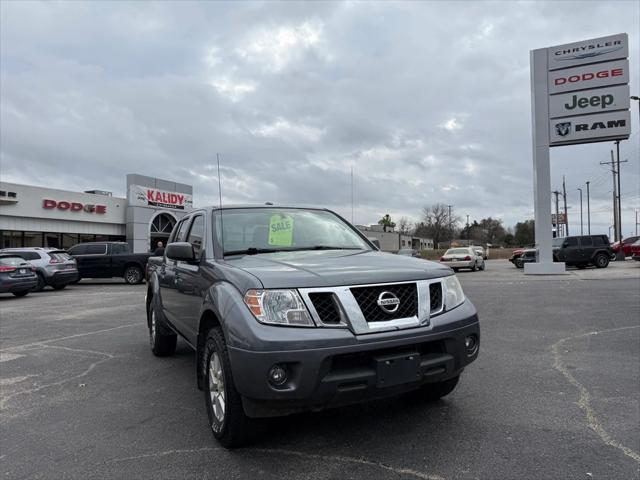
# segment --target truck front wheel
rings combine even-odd
[[[153,303],[150,307],[149,331],[150,337],[150,344],[153,354],[160,357],[165,356],[170,356],[175,353],[177,341],[177,335],[174,333],[170,333],[168,328],[164,326],[158,318]]]
[[[231,448],[242,446],[246,441],[251,428],[251,420],[245,415],[241,398],[235,387],[228,354],[222,330],[218,327],[214,327],[208,332],[203,354],[205,370],[204,375],[205,379],[204,390],[205,404],[211,429],[214,436],[224,448]]]

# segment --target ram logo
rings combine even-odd
[[[557,135],[561,136],[565,136],[569,134],[571,130],[571,122],[564,122],[560,123],[556,123],[555,127]]]

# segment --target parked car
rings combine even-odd
[[[519,255],[515,256],[515,254],[509,259],[516,267],[522,269],[525,263],[535,263],[537,258],[537,249],[523,249]]]
[[[25,261],[22,257],[14,254],[0,254],[0,293],[12,293],[14,296],[21,297],[26,295],[37,286],[38,280],[34,267],[29,263]]]
[[[471,247],[459,247],[457,248],[452,248],[446,251],[444,255],[440,258],[440,262],[449,266],[455,271],[464,268],[473,271],[485,269],[485,260]]]
[[[148,259],[153,254],[145,253],[130,253],[129,245],[124,242],[90,242],[78,244],[72,247],[67,252],[77,260],[80,278],[103,278],[122,277],[129,284],[140,284],[144,279],[144,273]]]
[[[48,285],[57,290],[63,289],[69,284],[78,280],[78,268],[75,260],[63,250],[50,248],[32,247],[25,247],[23,248],[8,248],[0,250],[0,253],[8,253],[19,256],[36,268],[37,284],[34,291],[41,291]]]
[[[640,240],[640,236],[631,236],[633,237],[628,237],[622,240],[622,242],[619,241],[612,244],[611,246],[613,253],[617,255],[620,250],[624,251],[625,258],[633,255],[632,245]]]
[[[151,350],[156,357],[174,354],[178,334],[196,351],[197,386],[203,390],[209,422],[214,436],[225,447],[238,446],[251,434],[252,419],[339,406],[412,391],[422,400],[432,401],[452,392],[466,366],[477,358],[480,336],[477,313],[450,268],[436,263],[377,251],[361,232],[333,212],[321,209],[267,206],[228,207],[193,210],[176,224],[167,244],[164,257],[150,257],[148,266],[149,278],[146,301]]]
[[[587,235],[585,236],[575,236],[561,237],[553,239],[553,257],[554,261],[563,262],[568,266],[574,266],[580,268],[585,268],[589,265],[594,265],[598,268],[604,268],[608,266],[610,259],[613,254],[607,235]]]
[[[485,260],[489,259],[488,258],[488,248],[486,252],[483,246],[472,246],[470,247],[474,249],[475,252]]]
[[[420,253],[417,249],[403,248],[405,249],[400,249],[397,253],[398,255],[407,256],[418,258],[422,258]]]
[[[640,239],[633,244],[631,246],[630,251],[631,249],[632,259],[635,260],[640,261]]]

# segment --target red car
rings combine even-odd
[[[634,236],[632,237],[628,237],[622,240],[622,247],[620,242],[616,242],[611,245],[613,252],[617,254],[621,248],[624,253],[626,257],[632,256],[634,252],[633,248],[633,244],[640,240],[640,236]]]
[[[630,246],[630,248],[633,261],[634,260],[640,261],[640,239]]]

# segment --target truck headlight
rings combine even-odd
[[[446,310],[450,310],[462,304],[465,300],[465,296],[462,289],[458,279],[454,274],[445,278],[443,282],[445,297],[445,306]]]
[[[288,289],[286,290],[251,290],[247,291],[244,297],[244,301],[258,321],[265,324],[312,327],[315,325],[309,314],[307,309],[297,291]]]

